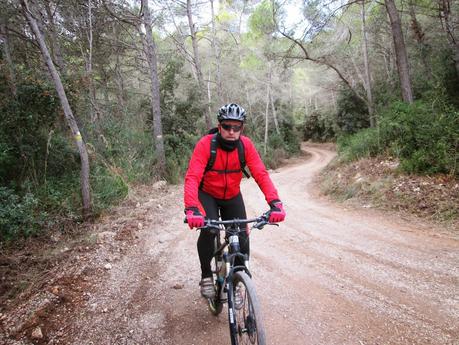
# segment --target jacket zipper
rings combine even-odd
[[[225,181],[225,186],[223,198],[224,200],[226,196],[227,186],[227,175],[226,171],[228,170],[228,154],[230,153],[226,152],[226,163],[224,175]]]

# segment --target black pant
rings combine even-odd
[[[222,220],[230,220],[235,218],[244,219],[246,218],[246,213],[243,199],[240,193],[234,198],[227,200],[217,199],[206,193],[200,190],[199,191],[199,199],[206,213],[206,217],[212,219],[218,219],[220,215]],[[197,243],[197,247],[201,266],[202,278],[212,277],[211,265],[211,261],[213,257],[214,249],[214,235],[205,230],[201,231]],[[249,239],[246,232],[241,232],[239,236],[240,248],[242,253],[249,255],[250,252]]]

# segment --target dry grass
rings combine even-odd
[[[390,157],[364,158],[351,163],[342,164],[337,161],[332,162],[322,174],[319,181],[322,192],[341,201],[354,202],[362,207],[372,207],[412,213],[418,217],[435,221],[459,231],[459,180],[452,176],[442,175],[427,176],[407,175],[399,172],[398,161]]]

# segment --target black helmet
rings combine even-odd
[[[239,105],[234,103],[230,103],[223,106],[219,109],[217,116],[218,121],[220,122],[224,120],[233,120],[237,121],[244,122],[246,118],[246,113],[244,109],[240,106]]]

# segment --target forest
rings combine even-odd
[[[442,174],[458,179],[459,152],[459,1],[447,0],[280,0],[247,1],[239,0],[5,0],[0,6],[0,242],[8,242],[42,233],[51,228],[66,228],[97,215],[127,197],[131,186],[163,180],[173,184],[181,183],[194,143],[216,124],[216,112],[221,105],[232,102],[242,105],[249,113],[245,133],[252,138],[268,167],[275,168],[286,159],[300,153],[302,141],[336,142],[340,159],[345,162],[371,156],[386,155],[399,159],[402,173],[423,175]]]

